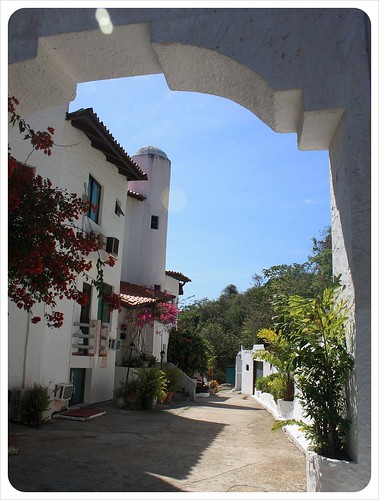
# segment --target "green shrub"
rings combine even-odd
[[[255,384],[255,388],[263,392],[267,392],[267,388],[268,382],[267,377],[261,377],[257,379]]]
[[[255,384],[256,389],[260,390],[263,392],[271,393],[272,395],[270,388],[271,386],[274,381],[280,379],[280,377],[279,373],[273,373],[267,376],[258,378]],[[273,391],[277,391],[278,384],[279,383],[275,382]]]
[[[150,409],[149,400],[164,400],[167,392],[167,380],[164,372],[156,367],[151,367],[149,368],[140,368],[138,371],[136,393],[137,391],[137,408],[147,410],[145,409]]]
[[[263,328],[258,331],[258,338],[264,342],[266,348],[256,350],[253,354],[253,358],[265,361],[269,363],[276,368],[277,372],[280,376],[281,380],[281,385],[279,382],[275,382],[273,389],[280,399],[292,401],[294,396],[294,382],[292,370],[292,365],[294,354],[294,347],[283,334],[280,330],[276,331],[271,329]],[[283,390],[279,387],[283,385]]]
[[[268,384],[268,392],[273,396],[275,400],[282,399],[284,399],[284,385],[282,377],[278,376],[270,380]]]
[[[48,411],[51,402],[49,396],[47,387],[45,386],[35,384],[32,390],[25,393],[20,402],[20,410],[21,422],[30,426],[39,426],[43,421],[43,412]]]

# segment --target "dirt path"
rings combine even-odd
[[[108,402],[100,406],[107,410],[107,414],[86,422],[54,420],[37,430],[10,423],[11,441],[20,447],[20,454],[9,457],[9,477],[12,485],[21,491],[62,492],[156,492],[173,491],[196,492],[285,492],[306,491],[305,457],[281,431],[275,433],[271,431],[273,417],[250,398],[246,399],[240,394],[227,391],[196,402],[173,406],[158,405],[153,412],[121,411]]]

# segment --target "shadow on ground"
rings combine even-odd
[[[20,455],[9,456],[9,479],[13,487],[23,492],[102,491],[111,491],[160,492],[181,490],[155,475],[184,480],[201,458],[203,452],[224,428],[223,424],[185,418],[186,407],[167,410],[162,406],[151,412],[127,411],[116,408],[110,403],[103,405],[107,412],[104,416],[85,422],[54,420],[38,429],[27,428],[16,424],[10,424],[13,443],[20,447]]]
[[[230,400],[230,398],[217,395],[216,397],[203,398],[196,400],[196,404],[202,406],[218,408],[230,410],[234,410],[249,411],[249,412],[254,411],[259,411],[257,412],[266,411],[262,407],[258,407],[244,406],[238,405],[226,404],[226,401]]]

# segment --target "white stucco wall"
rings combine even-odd
[[[254,390],[253,383],[254,385],[254,360],[252,356],[255,351],[264,347],[263,344],[255,344],[251,350],[241,349],[236,358],[236,375],[239,371],[240,375],[240,387],[241,393],[248,394],[253,394]],[[263,378],[277,371],[273,366],[265,361],[263,361]]]
[[[148,181],[129,181],[129,189],[147,196],[145,200],[141,201],[129,197],[128,202],[128,228],[125,238],[125,249],[123,255],[124,267],[122,271],[122,280],[151,287],[158,284],[164,291],[168,214],[168,206],[171,166],[170,161],[160,156],[149,154],[141,154],[132,158],[148,176]],[[159,229],[151,229],[151,215],[159,217]]]
[[[164,287],[161,289],[175,296],[179,300],[180,300],[179,291],[179,281],[169,276],[165,275]]]
[[[241,351],[237,354],[235,362],[235,385],[233,390],[237,391],[241,390],[242,376],[242,362]]]
[[[103,368],[87,370],[89,379],[91,383],[87,385],[84,402],[90,404],[100,402],[108,401],[112,399],[113,395],[115,375],[115,351],[108,351],[107,360],[107,366]],[[86,383],[87,379],[87,372],[86,375]]]
[[[357,489],[363,488],[370,479],[370,358],[371,354],[370,291],[371,270],[370,241],[370,51],[369,18],[358,8],[316,8],[156,9],[108,9],[115,28],[112,36],[104,36],[97,27],[94,9],[76,9],[74,17],[70,9],[25,9],[14,14],[9,24],[10,46],[9,91],[18,97],[29,112],[69,101],[74,98],[76,82],[163,72],[171,89],[204,92],[229,98],[249,109],[277,132],[297,132],[299,148],[304,149],[330,149],[332,202],[333,210],[332,228],[335,272],[341,273],[352,308],[350,325],[351,343],[357,362],[351,382],[350,414],[353,424],[349,442],[351,455],[359,464],[356,480]]]
[[[107,161],[101,152],[92,148],[89,139],[80,131],[72,127],[71,122],[65,120],[68,104],[48,109],[25,118],[35,130],[44,130],[49,126],[55,128],[54,140],[58,146],[54,146],[51,158],[39,152],[33,152],[27,163],[36,168],[36,174],[51,179],[52,184],[81,196],[85,193],[89,174],[93,175],[102,187],[102,203],[100,225],[90,222],[91,227],[105,235],[117,237],[120,242],[119,255],[122,255],[123,236],[125,223],[123,217],[118,217],[114,212],[116,198],[121,201],[122,208],[125,214],[127,185],[127,179],[118,173],[118,169]],[[63,300],[58,302],[56,309],[64,313],[64,323],[61,329],[48,328],[44,320],[36,324],[32,324],[26,313],[18,310],[11,302],[9,308],[9,389],[31,387],[35,383],[48,385],[52,392],[56,383],[69,382],[72,335],[74,328],[73,323],[80,319],[80,306],[73,301]],[[102,401],[112,397],[114,374],[114,353],[109,351],[107,367],[92,370],[92,377],[87,369],[88,378],[86,382],[85,401],[89,402]],[[30,142],[23,140],[17,129],[13,127],[8,135],[12,153],[19,161],[25,161],[31,150]],[[104,280],[118,294],[121,270],[121,259],[117,258],[114,268],[104,267]],[[92,289],[91,319],[96,319],[98,306],[97,291]],[[117,310],[111,316],[110,338],[117,338]],[[33,309],[33,315],[43,317],[43,305],[36,305]],[[93,279],[96,274],[95,262],[98,254],[90,254],[94,260],[93,269],[88,273]],[[57,411],[67,403],[55,402],[51,405],[51,411]],[[83,217],[86,225],[79,219],[78,226],[89,228],[87,217]],[[78,289],[82,287],[83,277],[79,276],[77,280]]]
[[[241,393],[251,395],[253,392],[253,367],[252,350],[241,350],[241,363],[242,367],[241,382]]]

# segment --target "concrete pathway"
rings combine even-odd
[[[181,405],[159,405],[151,412],[119,410],[110,402],[98,406],[106,409],[106,415],[84,422],[61,420],[56,419],[38,429],[33,429],[10,422],[10,441],[21,449],[19,454],[9,456],[9,476],[11,484],[18,490],[26,492],[249,492],[306,492],[305,457],[282,431],[271,432],[273,417],[251,398],[229,391]]]

